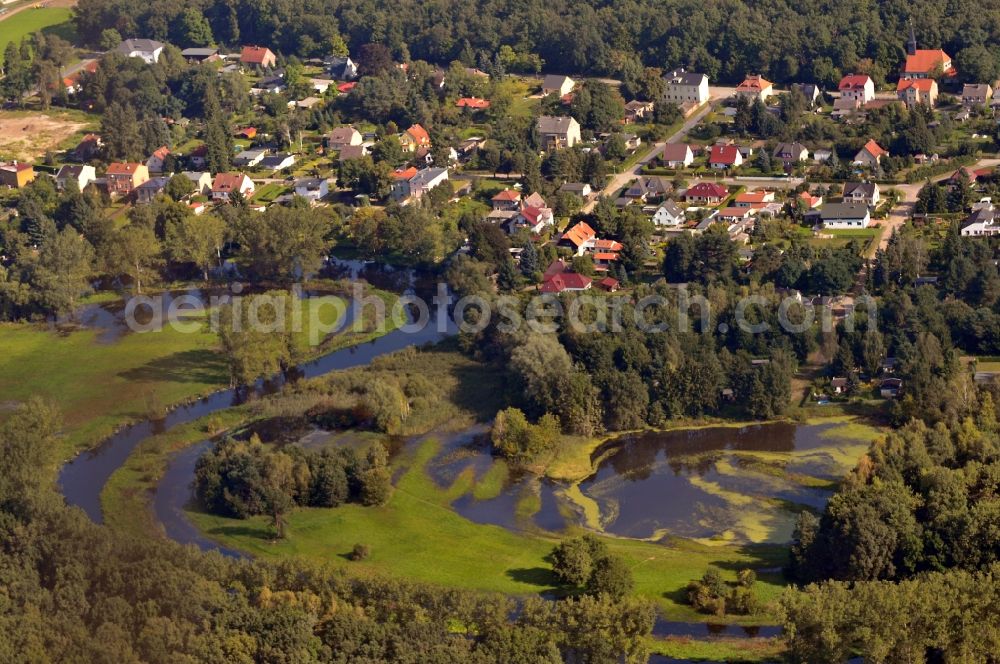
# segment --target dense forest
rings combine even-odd
[[[685,65],[706,72],[712,80],[736,83],[748,72],[759,72],[777,81],[813,80],[831,87],[844,72],[866,71],[879,82],[893,78],[904,57],[910,19],[921,47],[946,49],[955,59],[960,75],[972,80],[992,80],[998,71],[1000,24],[982,19],[1000,8],[994,0],[982,4],[964,0],[948,3],[850,0],[842,3],[773,1],[767,2],[681,0],[667,4],[650,0],[607,2],[510,2],[497,0],[424,2],[413,0],[389,3],[330,0],[174,0],[146,4],[117,0],[81,0],[76,10],[81,36],[98,46],[104,30],[115,29],[121,37],[145,37],[174,42],[180,46],[262,44],[286,55],[323,56],[345,47],[355,54],[367,43],[385,44],[396,59],[420,59],[444,65],[456,59],[472,67],[493,61],[506,45],[515,56],[538,56],[545,70],[634,77],[646,66],[667,68]]]

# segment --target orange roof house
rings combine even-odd
[[[418,171],[416,167],[411,166],[405,169],[401,168],[398,168],[393,171],[391,175],[394,179],[401,180],[408,180],[417,175]]]
[[[897,97],[909,107],[919,104],[924,104],[933,107],[938,96],[938,86],[936,81],[931,78],[920,78],[916,79],[899,79],[897,86]]]
[[[400,136],[400,141],[404,149],[413,152],[418,148],[423,147],[430,147],[431,143],[428,132],[419,124],[414,124]]]
[[[235,136],[251,140],[256,138],[258,131],[256,127],[246,127],[235,130]]]
[[[456,106],[460,108],[468,108],[478,110],[486,109],[490,107],[490,102],[487,100],[474,97],[464,97],[458,99],[456,102]]]
[[[903,79],[912,79],[929,78],[939,70],[944,76],[953,77],[957,75],[957,71],[952,64],[951,57],[941,49],[928,50],[924,49],[918,49],[906,57],[903,74]]]
[[[889,154],[887,150],[883,149],[875,140],[870,139],[855,156],[853,163],[865,166],[875,166],[879,164],[881,157]]]
[[[736,94],[740,96],[755,97],[764,100],[773,94],[773,84],[759,75],[749,75],[744,80],[736,89]]]
[[[248,176],[242,173],[234,172],[217,174],[212,185],[212,196],[213,200],[229,202],[231,193],[238,192],[244,196],[249,197],[253,195],[255,191],[255,186]]]
[[[565,232],[559,242],[560,245],[568,246],[576,251],[576,255],[583,255],[587,248],[592,248],[597,238],[596,231],[585,222],[579,222]]]
[[[257,66],[264,68],[273,68],[276,64],[276,56],[269,48],[256,46],[244,46],[241,50],[240,62],[245,65]]]
[[[113,162],[108,167],[106,174],[106,182],[109,193],[113,196],[127,196],[136,188],[149,180],[149,171],[146,165],[141,163],[121,162]]]

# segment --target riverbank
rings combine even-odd
[[[0,404],[15,404],[39,395],[58,406],[65,420],[59,455],[64,458],[94,446],[133,422],[160,416],[179,405],[200,399],[229,386],[228,368],[216,334],[208,328],[209,311],[198,317],[186,315],[184,321],[195,324],[183,332],[168,325],[158,332],[136,333],[129,331],[122,320],[122,303],[101,296],[92,300],[73,325],[29,324],[0,324],[0,345],[5,351],[0,358]],[[305,361],[344,347],[364,342],[396,328],[396,322],[389,320],[383,333],[375,332],[366,324],[361,333],[346,329],[315,346],[310,344],[308,328],[295,334],[298,361]],[[317,320],[329,327],[342,321],[347,300],[341,294],[323,303],[314,297],[301,300],[303,321]],[[369,289],[391,309],[398,297],[388,291]],[[334,293],[335,284],[319,284]]]

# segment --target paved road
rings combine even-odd
[[[678,142],[708,114],[720,100],[727,98],[734,93],[734,88],[726,87],[710,87],[710,100],[693,115],[685,121],[678,131],[663,141],[654,143],[650,149],[629,168],[621,173],[615,174],[608,183],[598,194],[605,196],[613,196],[630,182],[638,177],[641,169],[661,152],[665,144]],[[596,198],[582,208],[582,213],[590,213],[596,205]]]

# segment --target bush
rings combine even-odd
[[[367,559],[370,554],[370,549],[368,545],[359,543],[354,545],[351,552],[348,554],[348,558],[352,561],[359,561]]]
[[[753,588],[756,581],[756,573],[749,569],[742,569],[737,574],[737,581],[735,585],[726,584],[717,570],[708,570],[701,579],[691,581],[687,588],[687,600],[698,612],[720,616],[729,614],[749,615],[759,613],[762,607]]]

